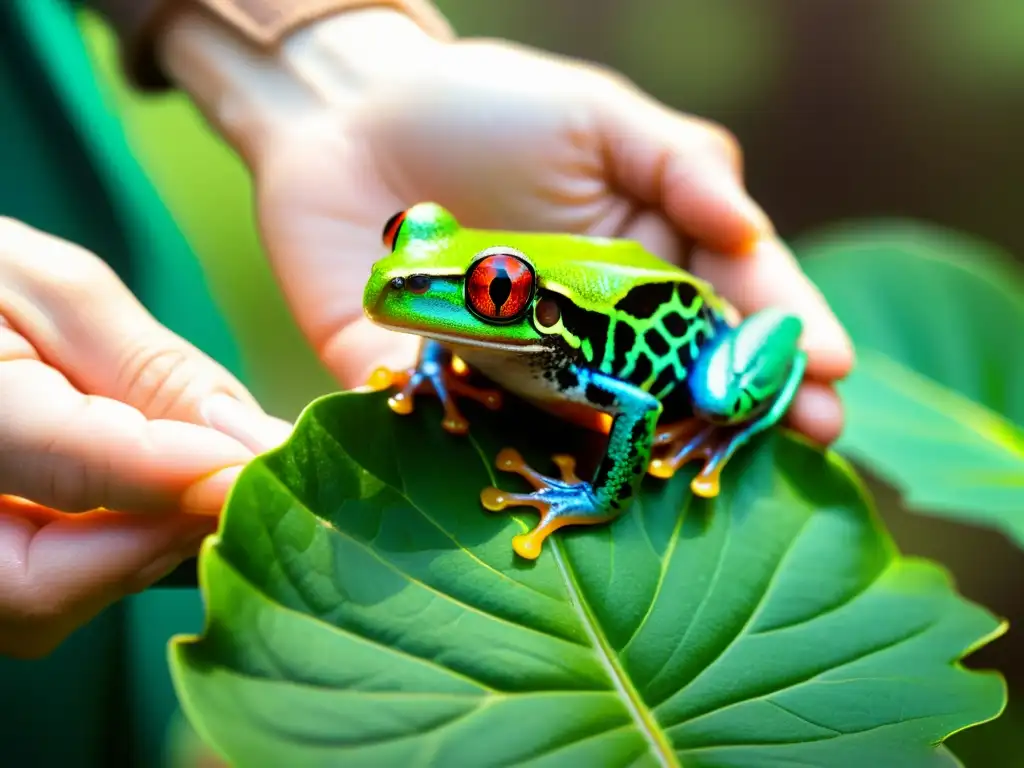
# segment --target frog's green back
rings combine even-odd
[[[474,253],[485,247],[507,245],[524,253],[535,266],[541,286],[567,296],[580,307],[595,311],[605,311],[626,296],[630,290],[640,284],[660,282],[687,282],[694,285],[708,304],[720,310],[721,304],[709,283],[647,251],[638,241],[569,234],[527,233],[498,230],[461,229],[460,235],[465,236]]]
[[[565,295],[582,308],[602,312],[626,296],[637,285],[658,282],[691,282],[709,303],[718,304],[710,285],[649,252],[639,243],[633,240],[560,233],[528,232],[461,227],[451,213],[435,203],[424,202],[407,209],[395,239],[396,254],[379,261],[380,275],[386,275],[393,261],[397,274],[407,274],[412,265],[422,265],[423,274],[463,275],[475,256],[484,250],[507,247],[521,252],[534,267],[540,286]]]

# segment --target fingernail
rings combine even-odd
[[[183,512],[193,514],[217,516],[221,511],[228,493],[244,467],[236,466],[221,470],[196,482],[186,489],[181,498],[181,508]]]
[[[291,435],[292,425],[285,421],[268,415],[261,410],[245,404],[230,396],[222,393],[216,393],[206,398],[200,406],[200,414],[209,426],[237,440],[255,453],[262,453],[277,447]]]

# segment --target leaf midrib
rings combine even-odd
[[[618,657],[591,611],[565,556],[562,543],[553,538],[550,541],[552,554],[565,582],[569,601],[579,616],[582,625],[593,645],[596,655],[608,674],[637,727],[648,743],[654,757],[666,768],[683,768],[669,741],[623,668]]]
[[[652,754],[663,768],[683,768],[663,731],[623,668],[618,657],[593,614],[587,602],[565,555],[562,542],[553,536],[549,541],[554,559],[565,584],[567,596],[593,646],[595,654],[608,675],[636,726],[649,745]],[[493,485],[497,486],[498,482],[484,449],[472,435],[467,435],[468,439],[478,454]],[[523,524],[522,518],[512,514],[512,518]]]

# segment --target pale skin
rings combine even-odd
[[[0,218],[0,495],[0,615],[0,654],[31,657],[44,654],[110,602],[145,587],[194,554],[202,537],[212,531],[225,495],[242,466],[257,452],[273,447],[288,435],[289,424],[266,415],[242,385],[225,369],[158,323],[141,305],[107,265],[92,253],[15,221]]]
[[[806,379],[790,411],[789,425],[825,445],[841,432],[843,415],[833,384],[851,370],[854,355],[847,335],[743,186],[741,151],[729,132],[716,125],[666,108],[614,73],[498,40],[435,41],[397,11],[367,8],[341,13],[294,33],[274,52],[258,52],[213,19],[186,9],[170,19],[160,33],[159,50],[165,69],[246,163],[255,177],[259,226],[273,268],[298,324],[342,387],[362,386],[377,367],[406,368],[414,359],[420,341],[372,326],[363,316],[362,291],[372,262],[381,256],[380,229],[390,215],[422,199],[440,202],[469,226],[626,236],[711,282],[744,315],[772,305],[801,316],[808,362]],[[175,337],[169,364],[150,372],[148,389],[161,395],[144,403],[124,385],[132,377],[111,380],[84,372],[107,370],[144,312],[109,272],[94,285],[121,296],[121,312],[92,318],[61,312],[68,281],[40,276],[28,300],[17,282],[0,309],[11,327],[0,329],[0,386],[4,389],[0,433],[38,447],[19,458],[19,477],[39,477],[35,486],[12,484],[11,451],[0,446],[0,490],[67,511],[11,506],[0,510],[0,654],[43,655],[104,606],[162,576],[168,565],[196,552],[240,466],[255,453],[280,441],[288,426],[266,415],[227,372]],[[50,444],[58,425],[83,483],[69,492]],[[20,229],[21,253],[45,247]],[[18,306],[37,307],[24,317],[11,318],[11,294]],[[104,440],[76,440],[70,423]],[[168,333],[149,318],[153,336],[166,342]],[[117,511],[70,514],[98,505]],[[70,410],[41,405],[38,393]],[[73,248],[49,238],[47,249]]]

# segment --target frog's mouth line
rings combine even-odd
[[[437,332],[428,332],[418,329],[407,328],[397,324],[384,323],[373,321],[379,326],[386,329],[402,333],[412,334],[454,346],[459,346],[493,350],[500,350],[521,353],[541,352],[545,351],[545,347],[535,342],[527,342],[519,343],[511,342],[499,343],[488,340],[454,334],[448,334]]]

